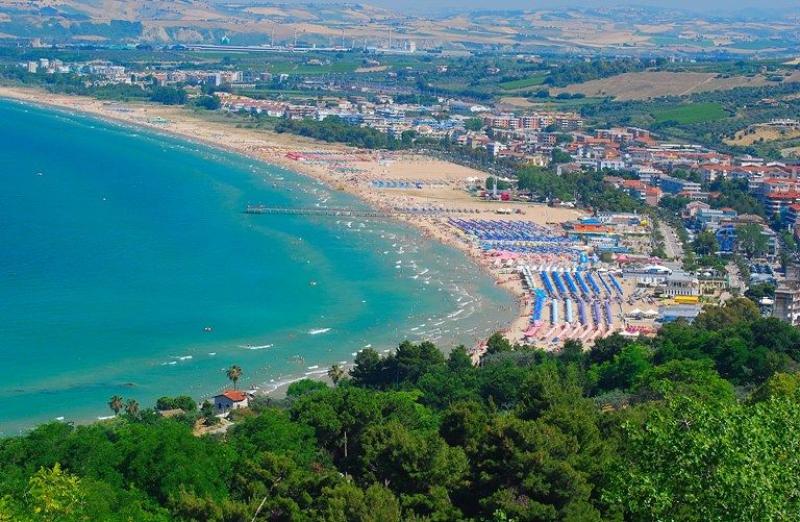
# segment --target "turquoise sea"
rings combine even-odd
[[[188,394],[200,399],[228,387],[223,368],[236,363],[245,370],[239,385],[267,390],[289,380],[323,371],[334,362],[351,361],[356,351],[369,345],[381,351],[393,348],[403,339],[432,339],[445,348],[487,336],[513,314],[513,299],[454,249],[422,240],[418,231],[396,223],[377,220],[290,216],[255,216],[242,213],[248,202],[280,206],[362,206],[355,198],[283,169],[178,139],[83,116],[0,100],[0,404],[0,435],[13,435],[38,423],[63,417],[67,421],[88,421],[110,413],[105,403],[116,393],[149,406],[161,395]]]

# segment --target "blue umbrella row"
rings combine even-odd
[[[491,220],[467,220],[466,219],[450,219],[450,224],[457,227],[466,233],[473,235],[483,240],[508,241],[526,241],[565,244],[577,244],[573,239],[554,234],[551,230],[531,222],[523,221]]]

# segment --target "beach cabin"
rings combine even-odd
[[[245,392],[234,390],[229,390],[213,397],[214,401],[214,409],[217,414],[224,414],[236,409],[247,408],[249,404],[249,397]]]

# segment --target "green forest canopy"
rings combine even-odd
[[[570,341],[559,355],[513,345],[494,335],[482,366],[474,369],[464,348],[455,348],[447,358],[432,343],[401,343],[396,353],[384,358],[370,348],[359,353],[349,377],[335,386],[293,386],[284,402],[257,401],[251,411],[238,414],[236,425],[224,436],[193,436],[191,426],[197,414],[165,420],[150,410],[120,415],[112,420],[79,427],[58,423],[43,425],[25,436],[0,440],[0,520],[215,521],[284,520],[377,521],[422,520],[717,520],[736,521],[793,519],[800,508],[800,454],[796,450],[800,427],[800,378],[795,372],[800,355],[800,331],[783,322],[761,318],[752,301],[735,299],[723,308],[707,308],[692,326],[682,322],[666,325],[654,339],[629,340],[617,335],[599,341],[590,352]]]

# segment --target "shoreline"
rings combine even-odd
[[[342,144],[323,143],[299,136],[258,129],[242,128],[226,122],[206,121],[182,107],[160,105],[148,102],[110,102],[87,97],[55,94],[33,88],[0,86],[0,98],[96,117],[106,121],[139,128],[240,155],[286,169],[323,183],[332,189],[347,192],[374,209],[386,213],[390,218],[421,231],[423,239],[433,240],[461,251],[484,273],[513,297],[517,311],[500,331],[512,342],[519,341],[527,328],[532,306],[518,276],[505,274],[493,269],[477,248],[464,239],[454,228],[428,214],[413,214],[397,211],[397,207],[420,208],[425,207],[464,209],[496,215],[497,203],[472,201],[460,185],[467,180],[487,177],[486,173],[414,153],[393,153],[358,149]],[[371,183],[383,176],[393,179],[408,175],[426,180],[433,188],[420,192],[414,189],[389,193],[373,189]],[[521,204],[526,209],[538,208],[535,204]],[[289,156],[299,153],[301,157],[292,160]],[[515,205],[504,203],[505,207]]]

